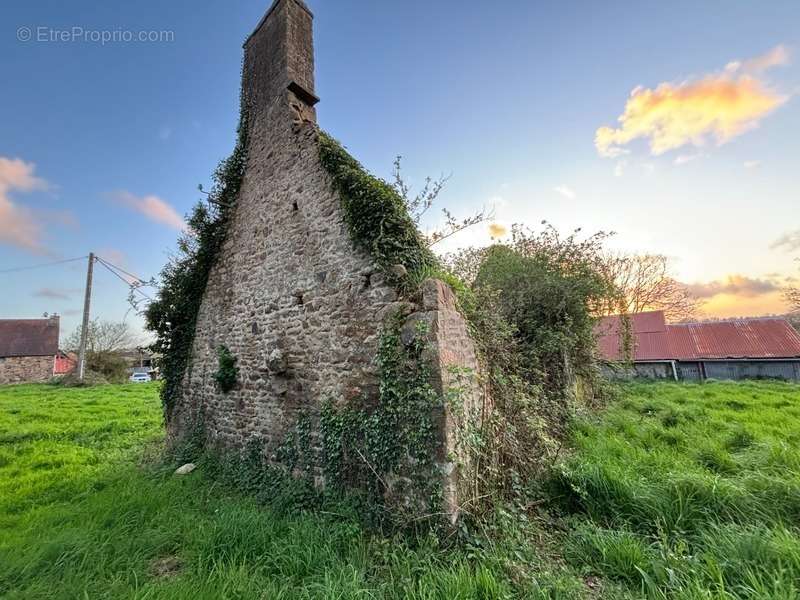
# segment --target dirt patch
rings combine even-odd
[[[183,565],[179,557],[173,555],[159,558],[151,562],[150,571],[153,576],[159,578],[166,578],[176,576],[181,570]]]

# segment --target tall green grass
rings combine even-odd
[[[562,508],[572,526],[565,552],[571,563],[587,571],[624,583],[628,589],[648,598],[800,598],[800,386],[765,382],[711,382],[704,384],[631,384],[603,414],[579,422],[573,434],[575,453],[561,467],[556,479]]]
[[[761,383],[631,384],[608,408],[573,425],[572,446],[536,505],[550,510],[499,511],[492,520],[463,535],[460,545],[434,538],[385,538],[364,529],[345,507],[328,506],[313,513],[267,508],[257,494],[239,495],[206,465],[181,478],[161,459],[163,435],[157,384],[67,388],[37,385],[0,387],[0,597],[13,599],[88,598],[336,598],[340,599],[649,598],[800,598],[800,386]]]
[[[188,476],[174,476],[174,466],[158,462],[162,437],[160,404],[155,383],[80,389],[31,386],[0,387],[0,597],[10,599],[178,598],[341,599],[349,598],[428,599],[579,598],[585,595],[584,583],[553,557],[552,542],[542,529],[519,527],[517,517],[499,513],[493,527],[509,532],[502,540],[445,548],[437,538],[382,538],[365,530],[346,513],[328,512],[289,514],[268,509],[253,496],[242,496],[208,476],[203,466]]]

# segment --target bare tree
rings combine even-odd
[[[437,179],[427,177],[423,186],[416,194],[412,195],[411,188],[402,177],[401,166],[402,157],[398,155],[393,164],[393,180],[392,185],[403,200],[415,224],[419,225],[421,219],[433,205],[450,177],[442,175]],[[490,219],[492,215],[482,209],[462,219],[457,219],[447,208],[441,209],[445,219],[444,224],[426,235],[429,247],[457,233]]]
[[[100,321],[99,319],[94,319],[89,322],[87,333],[87,353],[104,353],[117,352],[137,346],[141,340],[130,329],[129,325],[125,322]],[[63,341],[65,349],[74,351],[78,349],[81,335],[81,326],[79,326]]]
[[[700,307],[700,301],[692,295],[688,287],[675,279],[670,273],[668,257],[657,254],[609,254],[606,258],[604,267],[607,277],[615,283],[624,299],[626,313],[637,313],[652,310],[662,310],[669,321],[678,321],[696,318]],[[609,314],[618,311],[618,306],[608,306],[605,311]]]
[[[786,290],[785,295],[786,299],[792,307],[792,311],[800,311],[800,288],[796,287],[791,287]]]
[[[784,292],[785,298],[787,302],[791,305],[791,309],[793,313],[800,315],[800,287],[795,285],[786,288]],[[796,259],[796,260],[800,261],[800,258]]]

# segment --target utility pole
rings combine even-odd
[[[78,367],[78,374],[79,380],[83,380],[85,371],[86,346],[89,322],[91,295],[93,271],[93,267],[95,260],[95,255],[91,251],[88,258],[88,264],[85,293],[83,316],[82,323],[80,341]]]

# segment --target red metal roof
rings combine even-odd
[[[0,357],[29,356],[55,356],[58,351],[59,327],[59,321],[58,317],[41,319],[0,319]]]
[[[630,316],[634,361],[668,360],[731,359],[754,358],[766,359],[777,358],[800,358],[800,335],[785,319],[777,317],[727,320],[723,321],[680,324],[665,324],[661,310]],[[607,360],[619,360],[622,356],[622,322],[620,316],[602,318],[595,329],[600,356]]]

